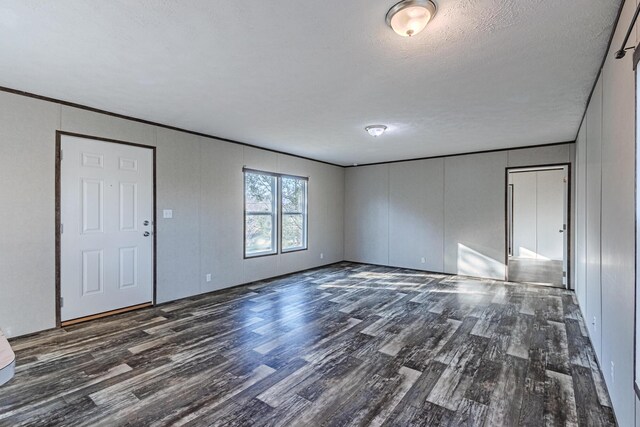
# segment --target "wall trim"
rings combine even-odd
[[[166,305],[177,302],[210,295],[223,291],[227,291],[262,282],[275,280],[296,274],[303,273],[336,265],[350,261],[341,260],[320,265],[313,267],[307,268],[273,276],[267,277],[266,278],[238,284],[227,287],[193,295],[155,304],[152,308],[157,308]]]
[[[122,119],[176,131],[211,139],[266,151],[274,153],[298,158],[342,168],[357,167],[354,165],[342,165],[299,155],[283,151],[272,149],[231,139],[177,127],[134,117],[72,102],[49,97],[8,87],[0,86],[0,92],[4,92],[49,102],[106,115]],[[495,149],[450,154],[415,158],[395,160],[371,163],[359,164],[357,166],[365,166],[431,159],[485,153],[535,148],[574,143],[576,140],[561,142]]]
[[[583,115],[577,130],[575,140],[578,141],[578,135],[586,118],[587,112],[598,82],[602,73],[605,64],[611,48],[612,44],[625,4],[625,0],[622,0],[616,18],[614,22],[608,44],[601,63],[596,76],[591,90],[586,102]]]
[[[398,163],[434,159],[454,157],[498,152],[522,150],[527,149],[540,148],[571,144],[573,144],[577,141],[569,141],[559,142],[525,146],[505,148],[485,150],[442,155],[422,157],[406,159],[360,164],[344,166],[344,168],[349,168],[378,165]]]
[[[224,291],[227,291],[265,281],[274,280],[295,274],[298,274],[318,269],[326,268],[335,265],[351,261],[340,260],[317,266],[269,277],[262,279],[243,283],[215,290],[183,297],[160,303],[155,303],[148,307],[139,309],[139,310],[150,309],[156,309],[163,306],[174,303],[191,299],[195,299]],[[53,333],[57,331],[64,330],[65,327],[76,326],[76,325],[63,326],[58,323],[56,326],[35,331],[20,335],[9,337],[6,338],[10,343],[23,338],[31,338],[38,334],[45,333]]]
[[[427,274],[437,275],[441,275],[449,277],[457,277],[481,280],[489,281],[502,282],[516,284],[521,284],[530,285],[526,282],[522,282],[508,281],[504,279],[499,279],[486,277],[466,275],[460,274],[441,272],[436,271],[419,269],[408,267],[398,266],[389,264],[385,264],[371,263],[347,260],[341,261],[343,262],[361,265],[368,265],[373,266],[382,267],[415,271]]]
[[[342,165],[277,150],[263,147],[239,141],[177,127],[134,117],[72,102],[62,100],[2,86],[0,86],[0,92],[4,92],[45,101],[60,104],[66,106],[93,112],[140,123],[172,130],[206,138],[215,139],[220,141],[257,149],[307,160],[338,167],[345,167]]]

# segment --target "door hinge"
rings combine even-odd
[[[63,159],[63,151],[61,148],[60,153],[60,161],[64,160]]]
[[[566,271],[563,271],[563,276],[561,277],[566,278],[567,276]]]
[[[61,222],[60,227],[60,233],[62,234],[64,231],[64,226]]]
[[[62,308],[64,305],[64,298],[62,297],[60,297],[60,307]]]

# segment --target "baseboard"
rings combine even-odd
[[[94,320],[115,315],[145,308],[152,307],[153,303],[149,302],[145,303],[136,305],[108,311],[70,320],[61,322],[61,327],[63,328],[69,326]]]
[[[155,304],[150,304],[143,307],[134,306],[134,307],[128,309],[142,309],[152,307],[160,307],[164,305],[180,301],[217,293],[219,292],[250,285],[256,283],[267,280],[273,280],[293,274],[297,274],[322,268],[341,263],[346,261],[342,260],[340,261],[336,261],[321,265],[274,276],[269,277],[255,281],[248,282],[198,294],[191,295],[186,297]],[[94,318],[90,319],[91,316],[66,322],[62,322],[61,327],[48,328],[31,332],[24,334],[10,337],[10,340],[12,340],[30,337],[44,332],[58,330],[66,326],[112,315],[119,313],[109,312],[97,315]]]
[[[291,272],[274,276],[266,277],[266,278],[234,285],[227,287],[180,298],[155,304],[154,307],[160,307],[169,304],[181,301],[215,294],[219,292],[226,291],[251,285],[261,282],[270,280],[274,280],[295,274],[298,274],[327,267],[349,261],[341,260],[343,261],[337,261],[317,266]]]
[[[345,260],[342,262],[347,262],[355,264],[364,265],[370,265],[374,266],[392,268],[396,268],[414,271],[422,272],[428,274],[442,275],[452,277],[458,277],[474,279],[485,280],[490,280],[502,282],[506,282],[505,278],[500,279],[496,278],[483,277],[479,276],[474,276],[459,274],[448,273],[415,268],[402,266],[398,266],[387,264],[381,264],[364,262]],[[517,282],[510,282],[513,283],[519,283]]]

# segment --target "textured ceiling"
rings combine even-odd
[[[567,0],[436,0],[439,12],[424,32],[412,38],[401,38],[385,25],[385,14],[395,0],[253,1],[67,0],[63,1],[3,0],[0,4],[0,85],[174,126],[340,164],[363,163],[567,141],[574,139],[621,1]],[[366,125],[379,123],[389,126],[389,132],[376,140],[363,131]]]

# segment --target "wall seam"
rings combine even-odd
[[[244,212],[245,183],[244,173],[242,179],[242,192],[243,192],[241,200],[242,205],[241,206],[243,214],[242,217],[242,224],[243,242],[247,231],[245,229],[245,222],[246,220]],[[245,258],[244,260],[245,249],[244,242],[243,244],[242,251],[243,255],[242,266],[242,281],[246,283],[246,265],[247,263]],[[242,146],[242,162],[244,168],[246,165],[246,148],[248,147]]]
[[[507,242],[508,242],[505,246],[504,250],[506,262],[504,266],[504,277],[505,281],[509,281],[509,249],[511,245],[512,254],[514,253],[513,248],[513,241],[511,241],[511,233],[510,231],[513,227],[513,221],[514,223],[513,215],[511,215],[511,223],[508,222],[509,214],[505,211],[505,222],[506,226],[504,232],[507,236]],[[510,182],[510,177],[508,172],[506,175],[506,181],[504,184],[505,190],[508,195],[508,190]],[[507,170],[511,166],[510,159],[510,151],[506,151],[506,166]],[[513,189],[512,191],[511,202],[513,207]],[[506,203],[505,210],[509,209],[508,203]],[[536,241],[536,252],[537,250],[537,239]],[[537,199],[537,193],[536,196]]]
[[[602,330],[603,318],[602,313],[603,299],[602,286],[603,282],[602,277],[602,228],[603,206],[602,200],[603,198],[603,185],[602,181],[603,177],[603,149],[604,123],[604,81],[605,71],[604,64],[601,73],[602,83],[601,85],[602,89],[600,95],[601,114],[600,121],[600,147],[599,147],[600,163],[599,196],[599,206],[600,210],[599,219],[599,252],[598,256],[599,262],[599,283],[600,303],[598,315],[600,320],[600,329],[597,331],[599,336],[599,351],[601,359],[602,357]],[[616,30],[614,26],[614,35]],[[596,85],[598,84],[598,80],[596,80]]]
[[[442,203],[442,210],[443,214],[442,218],[443,220],[442,235],[442,252],[443,256],[442,271],[446,271],[446,254],[445,250],[446,246],[446,209],[445,205],[446,201],[446,158],[443,158],[443,167],[442,180],[443,184]]]
[[[198,289],[201,294],[203,291],[203,263],[202,232],[203,228],[202,223],[202,215],[203,195],[202,190],[203,188],[202,183],[203,179],[202,172],[202,158],[203,160],[202,146],[203,142],[201,137],[198,137],[199,161],[198,163],[199,167],[199,186],[198,199],[199,197],[198,206],[198,244],[199,266]]]
[[[588,310],[589,305],[588,296],[588,225],[587,221],[588,213],[588,203],[587,180],[589,171],[588,164],[588,116],[585,116],[584,125],[584,165],[583,163],[584,171],[584,181],[583,185],[584,191],[584,198],[583,203],[584,215],[583,237],[584,243],[584,267],[583,271],[584,279],[584,288],[585,314]]]
[[[391,166],[390,164],[386,166],[387,168],[387,173],[388,177],[387,184],[387,264],[391,264],[391,210],[392,212],[391,205]]]

